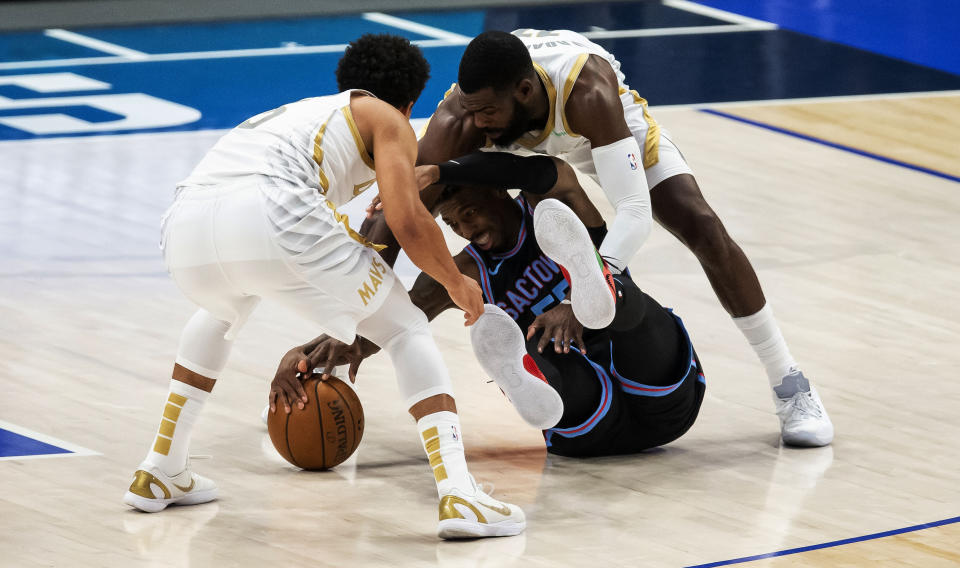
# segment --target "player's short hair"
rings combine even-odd
[[[458,75],[459,88],[465,93],[471,93],[490,87],[499,92],[513,88],[520,80],[533,74],[534,70],[532,60],[526,47],[520,39],[512,34],[500,31],[487,31],[474,38],[468,45],[461,59]]]
[[[338,63],[336,75],[339,90],[360,89],[367,90],[382,100],[399,109],[417,100],[424,88],[429,75],[430,68],[420,49],[405,38],[388,34],[365,34],[349,44]]]

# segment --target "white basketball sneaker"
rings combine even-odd
[[[470,329],[471,343],[481,367],[496,383],[524,420],[537,429],[544,430],[555,426],[561,419],[564,407],[559,393],[550,385],[526,350],[522,332],[513,319],[500,308],[486,303],[484,313]]]
[[[616,311],[616,292],[611,273],[594,247],[586,228],[573,211],[556,199],[546,199],[538,203],[534,211],[534,229],[537,242],[546,255],[559,264],[570,286],[572,308],[578,320],[587,328],[602,329],[613,321]]]
[[[510,536],[520,534],[526,527],[524,512],[517,506],[499,501],[484,492],[470,475],[473,486],[473,492],[468,494],[455,488],[441,497],[439,505],[439,517],[438,536],[444,539],[453,539]]]
[[[174,476],[168,476],[157,467],[147,462],[143,462],[135,473],[133,482],[123,498],[123,502],[144,512],[158,512],[170,505],[191,505],[209,502],[216,499],[218,490],[214,482],[191,471],[188,464],[185,470]]]
[[[783,377],[780,385],[773,388],[776,411],[781,423],[781,432],[784,443],[788,445],[814,447],[826,446],[832,442],[834,435],[834,427],[815,389],[798,369]]]

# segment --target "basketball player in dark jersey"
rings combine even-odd
[[[505,154],[476,155],[447,168],[445,181],[462,179],[478,169],[499,172],[501,181],[487,177],[488,188],[448,186],[433,210],[457,233],[471,242],[454,259],[461,271],[481,284],[488,307],[471,334],[477,357],[527,422],[542,429],[550,453],[580,457],[634,453],[675,440],[690,428],[697,416],[705,388],[703,372],[681,319],[639,289],[626,273],[610,277],[616,292],[615,316],[603,329],[584,329],[576,316],[578,299],[570,296],[574,261],[561,260],[578,250],[596,256],[594,245],[606,234],[602,217],[580,188],[570,167],[558,159],[543,157],[521,158]],[[351,376],[362,358],[376,351],[372,344],[358,341],[351,349],[329,338],[322,338],[291,351],[284,361],[307,360],[301,369],[351,362]],[[422,273],[409,294],[430,320],[454,305],[438,283]],[[546,233],[565,223],[577,238],[567,238],[556,253],[547,256],[538,240],[537,228]],[[569,209],[553,199],[543,200],[539,207],[555,213],[548,223],[534,221],[534,208],[550,186],[567,190],[550,192],[562,198]],[[499,187],[515,185],[527,189],[515,200]],[[610,292],[601,280],[602,296]]]

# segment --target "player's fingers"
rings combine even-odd
[[[303,409],[304,405],[297,391],[297,387],[300,386],[300,391],[303,387],[299,385],[299,380],[294,379],[291,381],[285,381],[282,385],[286,400],[286,404],[288,408],[293,406],[295,404],[301,409]]]
[[[554,349],[557,354],[563,352],[564,340],[564,331],[562,326],[557,326],[553,331],[554,345]]]
[[[303,404],[308,402],[308,398],[305,390],[303,386],[302,380],[298,378],[294,382],[296,389],[296,393],[298,397],[301,402],[299,407],[303,408]]]
[[[469,326],[473,325],[479,318],[479,315],[483,313],[482,308],[479,312],[475,311],[467,312],[466,310],[464,313],[465,320],[464,325]]]
[[[538,342],[537,349],[539,353],[542,353],[544,348],[547,346],[551,338],[551,336],[548,329],[544,328],[544,330]]]
[[[309,370],[309,364],[307,359],[301,359],[297,365],[297,369],[299,373],[306,375]]]
[[[276,412],[277,393],[278,394],[276,389],[271,389],[268,396],[268,400],[271,412]]]
[[[535,335],[541,324],[539,323],[538,319],[534,320],[528,328],[526,336],[526,340],[530,339]]]
[[[329,379],[333,372],[336,365],[336,357],[332,349],[328,357],[326,362],[321,376],[321,380],[325,380]]]
[[[358,359],[351,362],[348,371],[348,377],[351,383],[355,383],[358,370],[360,365],[362,361]]]
[[[291,413],[291,409],[289,401],[290,400],[287,395],[285,389],[282,384],[281,387],[278,391],[278,399],[277,405],[279,406],[281,402],[287,414]]]

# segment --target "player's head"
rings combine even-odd
[[[468,240],[478,248],[495,252],[500,252],[508,250],[515,245],[522,218],[521,210],[506,191],[496,191],[485,188],[478,188],[459,186],[447,186],[432,210],[457,234]]]
[[[503,31],[488,31],[479,35],[469,43],[461,59],[458,76],[458,84],[462,93],[461,102],[466,110],[473,115],[474,124],[498,145],[508,145],[532,128],[532,98],[539,92],[536,88],[538,78],[527,48],[519,38]]]
[[[407,115],[422,91],[429,76],[429,65],[418,47],[413,45],[406,39],[398,36],[386,34],[366,34],[349,44],[339,62],[336,71],[336,76],[339,90],[358,89],[367,90]]]

